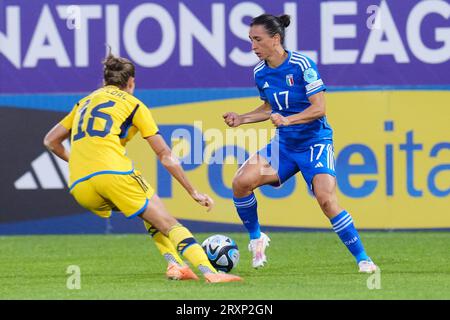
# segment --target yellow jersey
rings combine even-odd
[[[126,156],[125,143],[139,130],[143,139],[158,134],[158,128],[148,108],[140,100],[115,86],[106,86],[93,92],[78,102],[71,111],[59,124],[71,131],[71,148],[69,160],[69,169],[70,175],[69,188],[71,189],[78,183],[100,174],[129,174],[133,172],[133,162]]]

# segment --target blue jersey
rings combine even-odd
[[[294,51],[288,51],[288,57],[281,65],[276,68],[269,67],[265,61],[261,61],[254,69],[255,81],[259,91],[261,99],[269,103],[272,108],[272,113],[278,113],[284,116],[288,116],[299,113],[308,108],[311,104],[308,98],[318,92],[327,90],[320,76],[315,63],[309,58]],[[308,123],[278,127],[276,138],[287,147],[298,150],[309,149],[312,143],[324,140],[332,140],[332,130],[325,116]]]

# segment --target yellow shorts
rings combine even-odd
[[[153,196],[154,192],[153,188],[143,179],[139,171],[135,171],[130,174],[102,174],[96,175],[75,185],[71,191],[71,193],[79,204],[85,208],[104,218],[109,218],[113,211],[120,211],[128,218],[132,218],[140,214],[146,209],[149,199]]]

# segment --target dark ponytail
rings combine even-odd
[[[129,60],[125,58],[119,57],[114,56],[111,52],[111,48],[109,46],[109,52],[106,58],[101,62],[104,66],[104,85],[114,85],[122,89],[126,87],[130,77],[135,77],[135,67],[133,63]]]
[[[277,17],[273,15],[269,14],[264,14],[254,18],[249,26],[258,25],[263,25],[269,35],[272,37],[279,33],[280,37],[280,41],[283,46],[284,42],[285,34],[285,30],[290,24],[290,16],[285,14],[281,15]]]
[[[280,22],[280,24],[281,24],[283,28],[287,28],[290,24],[290,19],[291,19],[289,15],[284,14],[282,15],[277,17]]]

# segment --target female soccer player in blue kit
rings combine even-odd
[[[261,60],[254,69],[254,76],[263,104],[251,112],[239,115],[231,111],[223,115],[227,125],[231,127],[263,121],[270,119],[277,128],[275,136],[268,145],[250,158],[239,168],[232,182],[234,204],[240,217],[250,236],[249,250],[253,253],[253,268],[263,267],[267,261],[265,250],[270,240],[268,236],[261,232],[257,213],[257,202],[253,190],[265,184],[280,185],[300,171],[306,182],[313,192],[323,212],[330,220],[334,230],[355,258],[360,272],[372,273],[376,270],[376,266],[365,252],[363,245],[349,213],[340,207],[337,200],[333,140],[333,133],[325,115],[325,87],[314,62],[298,52],[285,50],[283,44],[285,29],[291,23],[288,15],[276,16],[264,14],[253,19],[250,28],[249,36],[252,44],[252,49]]]

